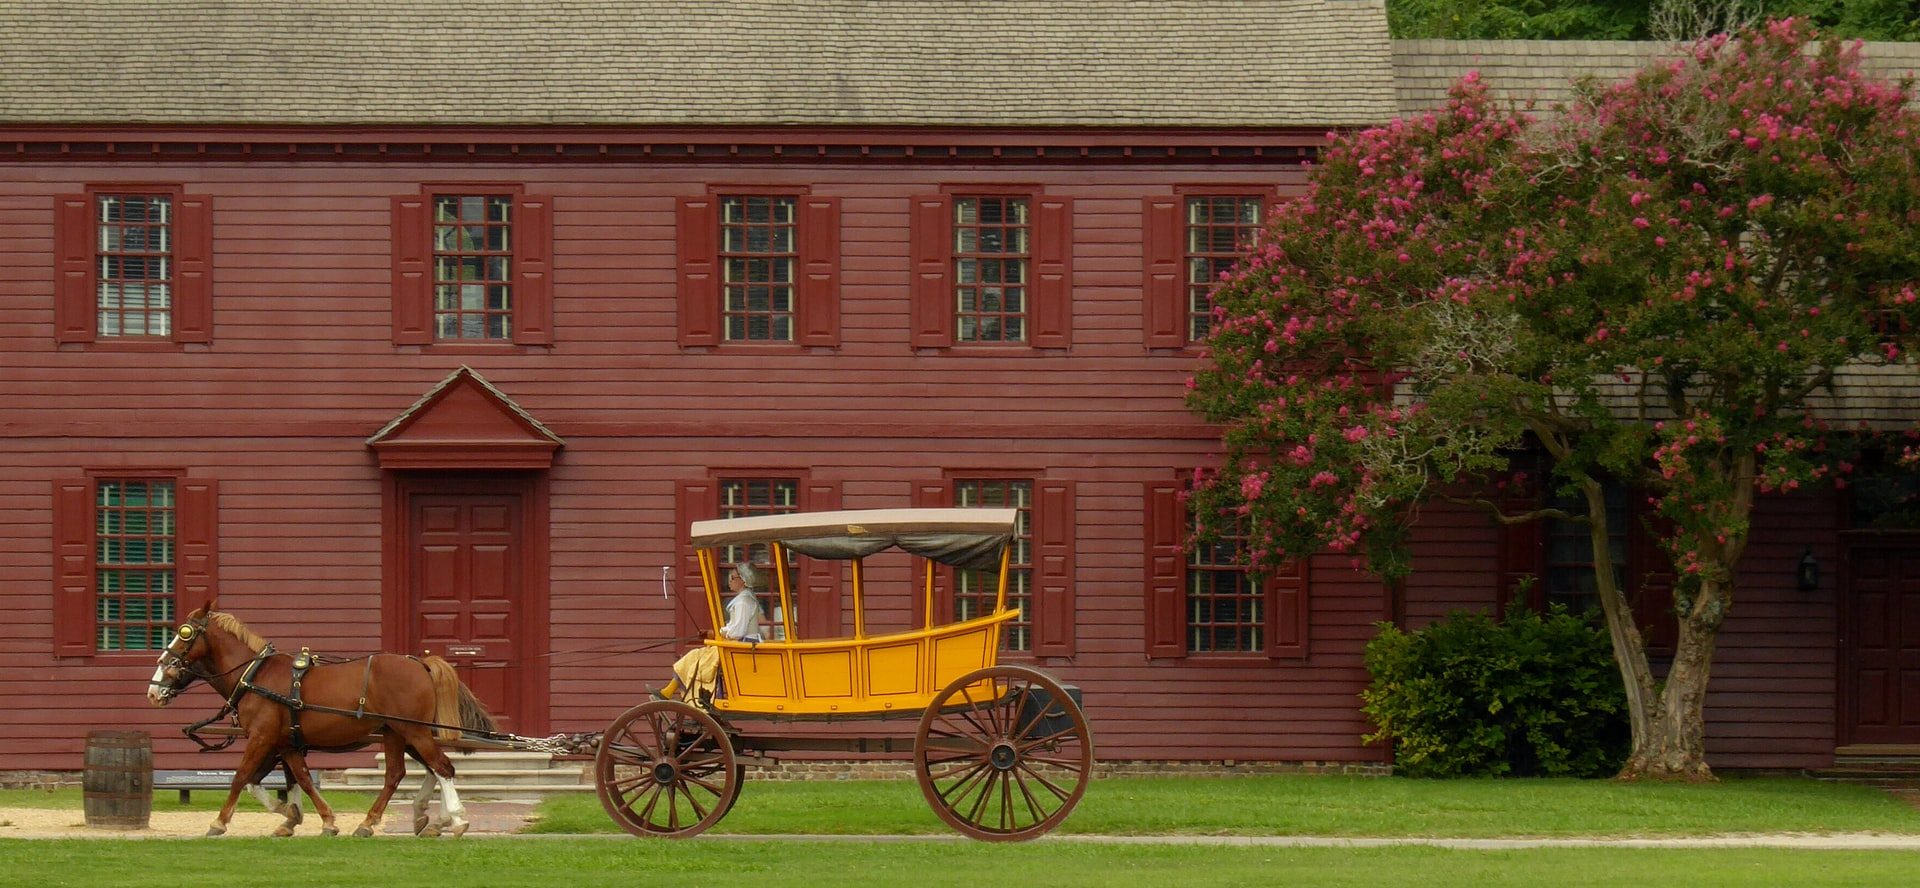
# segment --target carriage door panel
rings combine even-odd
[[[503,730],[512,730],[520,710],[518,663],[513,619],[522,591],[520,540],[522,505],[520,496],[492,494],[416,494],[411,500],[411,609],[415,649],[429,651],[454,663],[462,679],[501,721]]]

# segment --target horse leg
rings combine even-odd
[[[283,763],[292,779],[314,802],[314,806],[322,821],[321,836],[331,836],[339,834],[332,808],[320,794],[313,782],[311,773],[304,760],[304,754],[297,752],[285,753]],[[294,821],[289,816],[289,825],[283,827],[286,835],[292,835],[291,825]],[[282,834],[276,830],[276,835]]]
[[[355,837],[370,837],[376,834],[390,800],[404,776],[405,770],[404,752],[405,748],[404,740],[390,730],[383,736],[382,742],[385,764],[384,784],[369,809],[363,822],[354,832]]]
[[[260,771],[272,750],[272,742],[264,737],[250,737],[239,766],[236,770],[227,799],[206,833],[207,838],[225,835],[242,792]]]
[[[247,789],[269,812],[285,816],[283,824],[273,832],[277,836],[288,836],[305,819],[300,804],[300,792],[282,758],[267,764],[252,776]],[[277,766],[287,773],[288,799],[284,803],[275,799],[263,785],[264,779],[271,774]]]
[[[442,814],[439,822],[428,827],[419,834],[423,836],[446,834],[458,837],[464,834],[470,826],[455,786],[455,769],[451,761],[434,740],[430,731],[412,727],[406,741],[429,773],[437,775],[442,804]]]
[[[428,811],[431,801],[440,787],[439,777],[431,769],[424,770],[422,783],[412,802],[412,826],[414,835],[421,835],[427,830],[430,820]]]

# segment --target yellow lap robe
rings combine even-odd
[[[717,690],[720,656],[716,648],[704,645],[689,652],[678,659],[672,667],[680,690],[679,699],[688,702],[696,703],[706,697],[711,697]]]

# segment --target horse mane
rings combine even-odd
[[[233,635],[252,650],[258,652],[265,648],[268,642],[250,629],[238,618],[225,611],[208,614],[209,623]]]

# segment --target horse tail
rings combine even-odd
[[[458,740],[462,730],[489,731],[497,730],[498,724],[475,694],[459,680],[452,664],[438,656],[428,656],[421,661],[426,666],[434,689],[435,705],[433,720],[438,725],[460,727],[440,727],[435,729],[435,738],[439,740]]]

